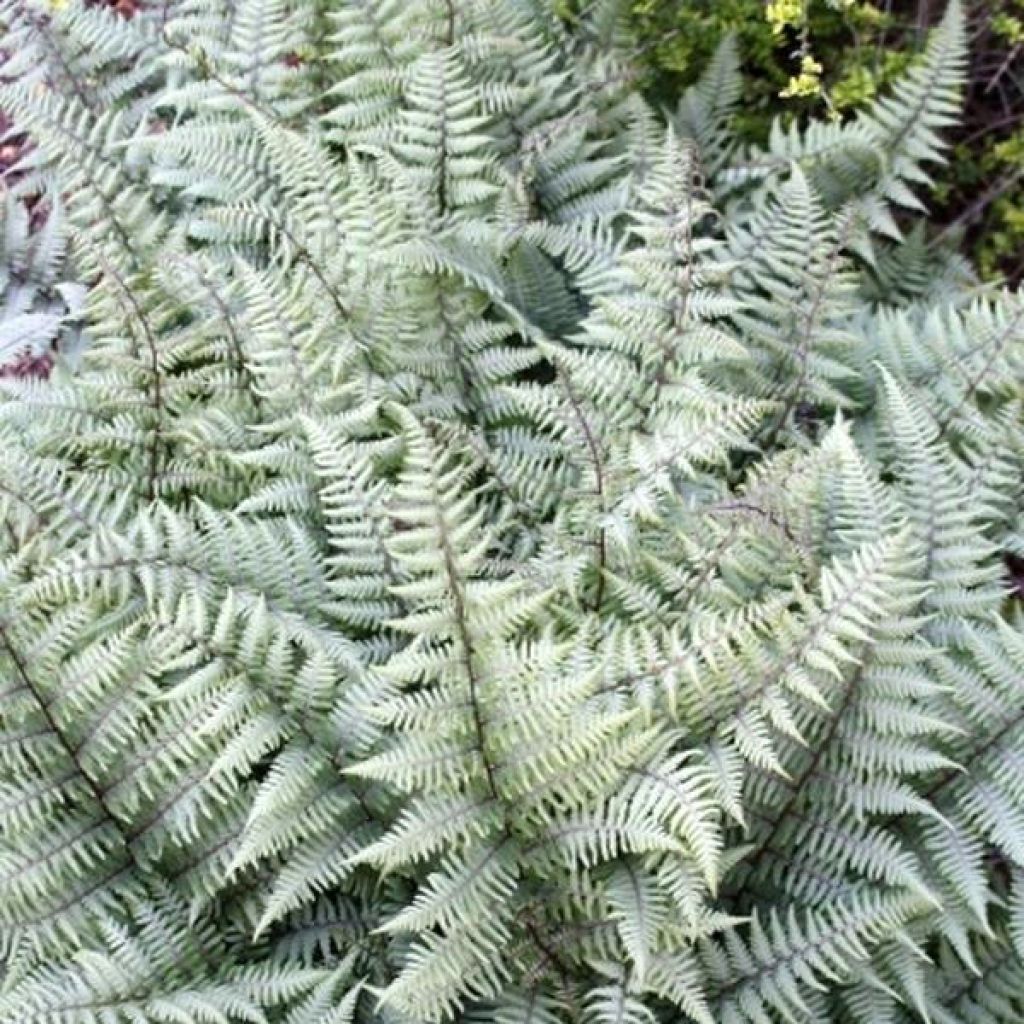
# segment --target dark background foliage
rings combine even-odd
[[[633,0],[631,16],[647,90],[658,102],[672,106],[681,90],[695,79],[724,33],[737,33],[747,77],[747,95],[741,129],[750,139],[763,139],[774,116],[790,118],[827,111],[842,118],[869,100],[905,67],[945,8],[939,0],[803,0],[804,24],[774,31],[769,0]],[[1024,0],[969,0],[971,63],[962,127],[955,133],[951,165],[939,175],[939,186],[932,201],[937,232],[960,235],[985,276],[1019,283],[1024,275]],[[802,55],[810,53],[821,66],[821,91],[814,95],[781,97],[792,77],[800,73]]]

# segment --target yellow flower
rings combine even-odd
[[[789,27],[802,24],[806,16],[804,0],[773,0],[766,7],[766,18],[776,35],[781,35]]]
[[[822,65],[810,55],[806,55],[802,58],[800,75],[791,77],[786,87],[779,93],[782,98],[806,97],[816,96],[821,93],[821,79]]]

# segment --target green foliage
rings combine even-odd
[[[924,42],[923,25],[941,14],[941,6],[909,0],[891,0],[884,4],[858,0],[731,0],[721,3],[663,3],[633,0],[631,23],[644,72],[645,88],[656,102],[674,105],[679,94],[695,80],[717,44],[727,33],[736,37],[747,73],[742,114],[737,119],[737,130],[750,141],[763,141],[780,111],[789,120],[810,115],[846,119],[856,115],[905,72]],[[1024,202],[1019,171],[1024,112],[1024,4],[1019,0],[969,3],[972,48],[966,113],[938,201],[936,225],[951,233],[963,230],[985,277],[1019,281],[1024,271],[1020,258],[1024,230],[1019,211]]]
[[[1013,1024],[1024,1016],[1024,774],[1021,770],[1024,620],[1003,577],[1003,553],[1023,554],[1022,297],[979,288],[960,259],[902,226],[917,215],[963,80],[964,21],[956,1],[898,87],[847,123],[777,124],[760,146],[736,135],[742,88],[732,40],[664,120],[633,87],[631,43],[616,3],[571,14],[536,0],[380,0],[323,6],[302,0],[176,0],[130,17],[70,1],[53,10],[6,0],[0,16],[20,45],[5,67],[0,106],[34,141],[32,182],[62,197],[52,223],[87,294],[88,346],[45,380],[0,380],[0,1022],[4,1024],[340,1024],[363,1022],[822,1024]],[[17,230],[2,252],[9,267],[23,257]]]
[[[712,5],[696,3],[667,4],[637,0],[632,5],[631,23],[648,77],[648,86],[658,100],[669,101],[698,76],[724,34],[736,35],[747,72],[745,87],[747,104],[753,109],[738,124],[753,139],[764,133],[765,119],[780,107],[777,100],[800,76],[804,61],[815,61],[814,86],[801,93],[790,90],[792,115],[816,110],[824,97],[833,111],[843,112],[871,99],[906,65],[905,56],[891,50],[875,51],[874,40],[893,26],[895,18],[865,0],[783,0],[766,4],[761,0],[732,0]]]

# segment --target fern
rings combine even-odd
[[[0,1013],[1,1024],[464,1022],[1010,1024],[1024,1018],[1024,798],[1020,712],[1024,622],[1003,563],[1022,541],[1021,297],[977,290],[968,266],[929,240],[920,213],[962,75],[964,29],[956,3],[901,86],[853,123],[777,126],[765,150],[734,142],[739,52],[727,41],[704,77],[664,119],[638,95],[618,4],[584,4],[570,16],[542,0],[163,3],[126,17],[74,0],[55,8],[13,0],[0,8],[9,35],[0,106],[27,141],[4,198],[0,353],[51,351],[48,380],[4,374],[0,384]]]

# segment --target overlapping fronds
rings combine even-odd
[[[733,142],[738,56],[732,40],[666,123],[635,92],[617,3],[587,4],[568,19],[542,0],[167,1],[121,13],[89,4],[4,0],[0,20],[14,42],[1,71],[0,106],[28,142],[4,209],[0,349],[53,350],[49,380],[4,375],[0,387],[0,1016],[1,1024],[433,1024],[677,1024],[1014,1024],[1024,1018],[1024,621],[1004,574],[1004,559],[1024,556],[1020,382],[1024,317],[1019,296],[973,293],[969,274],[903,223],[918,209],[962,73],[963,25],[956,3],[899,89],[851,124],[778,128],[763,152]]]

